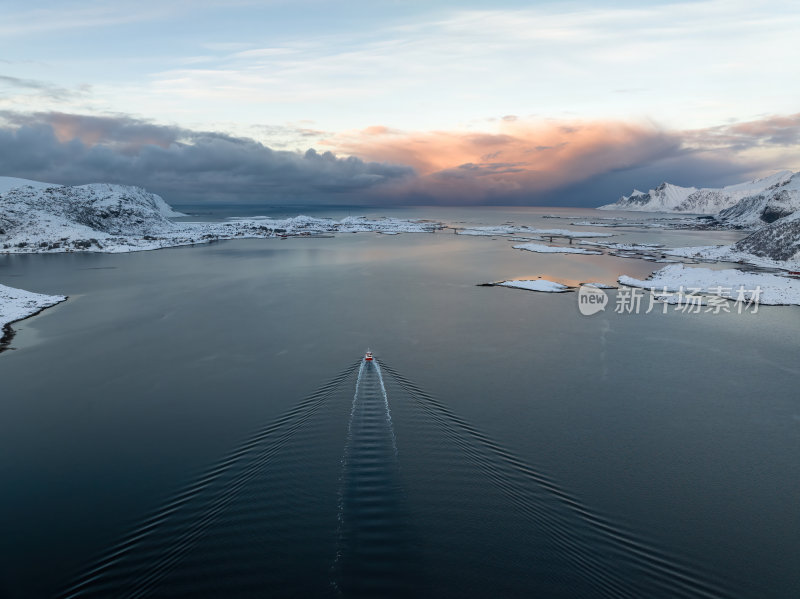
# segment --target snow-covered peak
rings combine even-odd
[[[158,212],[162,216],[169,218],[174,217],[185,216],[184,214],[176,211],[159,196],[149,192],[140,187],[103,183],[94,183],[78,186],[75,188],[84,190],[95,199],[94,201],[96,206],[110,206],[118,204],[120,198],[131,196],[143,199],[152,205]]]
[[[76,186],[68,186],[13,177],[0,177],[0,199],[4,197],[13,198],[17,201],[24,197],[33,206],[36,202],[35,198],[42,197],[43,190],[52,190],[45,195],[50,197],[61,196],[65,201],[76,202],[88,201],[96,208],[108,208],[112,206],[119,206],[121,202],[132,199],[137,202],[144,202],[152,206],[161,217],[170,218],[185,215],[174,210],[160,196],[150,193],[139,187],[105,183],[94,183]]]
[[[725,225],[742,228],[754,228],[783,219],[800,211],[800,173],[794,174],[789,173],[788,177],[777,179],[770,184],[767,188],[748,195],[740,200],[735,204],[723,210],[718,214],[717,219]]]
[[[615,203],[602,206],[599,209],[616,210],[626,210],[656,212],[681,212],[697,214],[715,214],[732,206],[745,198],[771,190],[782,188],[796,178],[791,171],[783,170],[763,178],[718,188],[708,188],[682,187],[665,182],[645,193],[635,190],[630,196],[623,196]]]
[[[0,176],[0,194],[4,193],[12,189],[24,187],[31,187],[35,189],[42,189],[50,187],[60,187],[60,185],[14,177]]]
[[[793,172],[789,170],[781,170],[769,176],[752,180],[747,182],[727,186],[721,189],[730,193],[743,193],[747,196],[775,186],[779,186],[788,182],[793,176]]]
[[[82,244],[86,240],[98,239],[99,234],[123,236],[128,235],[141,236],[174,230],[177,226],[168,218],[181,215],[173,210],[162,198],[137,187],[107,184],[93,184],[78,186],[51,186],[46,184],[32,185],[26,184],[19,186],[15,180],[11,182],[13,187],[0,194],[0,242],[5,250],[11,247],[25,248],[34,244],[45,247],[62,247],[69,240],[76,240]]]
[[[669,212],[676,211],[681,204],[693,193],[698,190],[693,187],[683,187],[664,182],[654,189],[644,192],[635,189],[629,196],[622,196],[616,203],[599,207],[603,209],[629,210],[640,211]]]
[[[55,183],[49,183],[16,177],[0,177],[0,196],[15,190],[25,190],[23,195],[29,195],[47,189],[59,190],[56,194],[70,188],[76,190],[72,197],[86,196],[91,199],[92,204],[96,207],[109,207],[113,205],[118,205],[121,199],[135,197],[139,200],[143,199],[154,207],[160,215],[169,218],[185,215],[172,209],[170,205],[166,203],[162,197],[138,187],[127,185],[118,185],[114,183],[93,183],[72,186]]]

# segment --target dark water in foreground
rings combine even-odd
[[[603,256],[546,256],[513,251],[505,240],[436,235],[344,235],[334,239],[253,240],[135,254],[0,257],[0,281],[34,291],[69,294],[70,301],[19,325],[14,350],[0,356],[0,597],[512,596],[569,597],[793,597],[799,589],[800,524],[796,500],[800,491],[799,309],[763,308],[757,315],[579,315],[574,294],[552,295],[474,286],[484,281],[558,273],[567,279],[612,278],[619,272],[642,276],[651,265]],[[370,345],[379,364],[362,367],[359,359]]]

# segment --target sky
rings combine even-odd
[[[800,166],[800,5],[798,1],[509,2],[386,0],[156,1],[148,0],[28,2],[4,0],[0,25],[0,174],[71,184],[104,181],[141,185],[176,203],[215,201],[268,203],[395,204],[598,205],[666,180],[680,185],[721,186]]]

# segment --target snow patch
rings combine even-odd
[[[66,300],[66,296],[40,294],[10,287],[0,284],[0,328],[14,322],[28,317],[46,308],[50,307]]]
[[[592,287],[600,289],[616,289],[617,287],[615,286],[597,282],[591,282],[587,283],[582,283],[581,285],[583,286]]]
[[[0,194],[4,193],[12,189],[24,187],[30,187],[34,189],[44,189],[50,187],[63,187],[60,185],[41,182],[19,178],[2,176],[0,179]]]
[[[519,249],[539,253],[560,253],[575,254],[598,255],[602,255],[601,251],[588,250],[581,248],[577,248],[562,246],[551,246],[542,244],[530,243],[526,243],[512,246],[515,249]]]
[[[496,285],[500,286],[521,289],[540,292],[559,293],[569,291],[571,288],[560,283],[543,279],[537,279],[533,280],[517,280],[505,281]]]
[[[539,236],[549,236],[571,238],[585,238],[610,237],[613,235],[609,233],[590,232],[576,231],[564,229],[539,229],[526,226],[479,226],[464,228],[456,232],[461,235],[484,236],[519,235],[524,235],[529,234]]]
[[[640,280],[624,275],[618,278],[620,284],[628,286],[655,290],[656,295],[663,290],[672,293],[683,291],[695,290],[695,293],[721,297],[736,300],[742,296],[746,299],[751,299],[754,294],[758,295],[758,303],[769,305],[800,305],[800,280],[770,273],[747,272],[736,269],[713,270],[713,269],[686,266],[682,264],[672,264],[654,272],[648,280]]]

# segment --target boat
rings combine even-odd
[[[373,361],[373,356],[372,352],[368,350],[365,354],[364,359],[366,362],[370,362]]]

